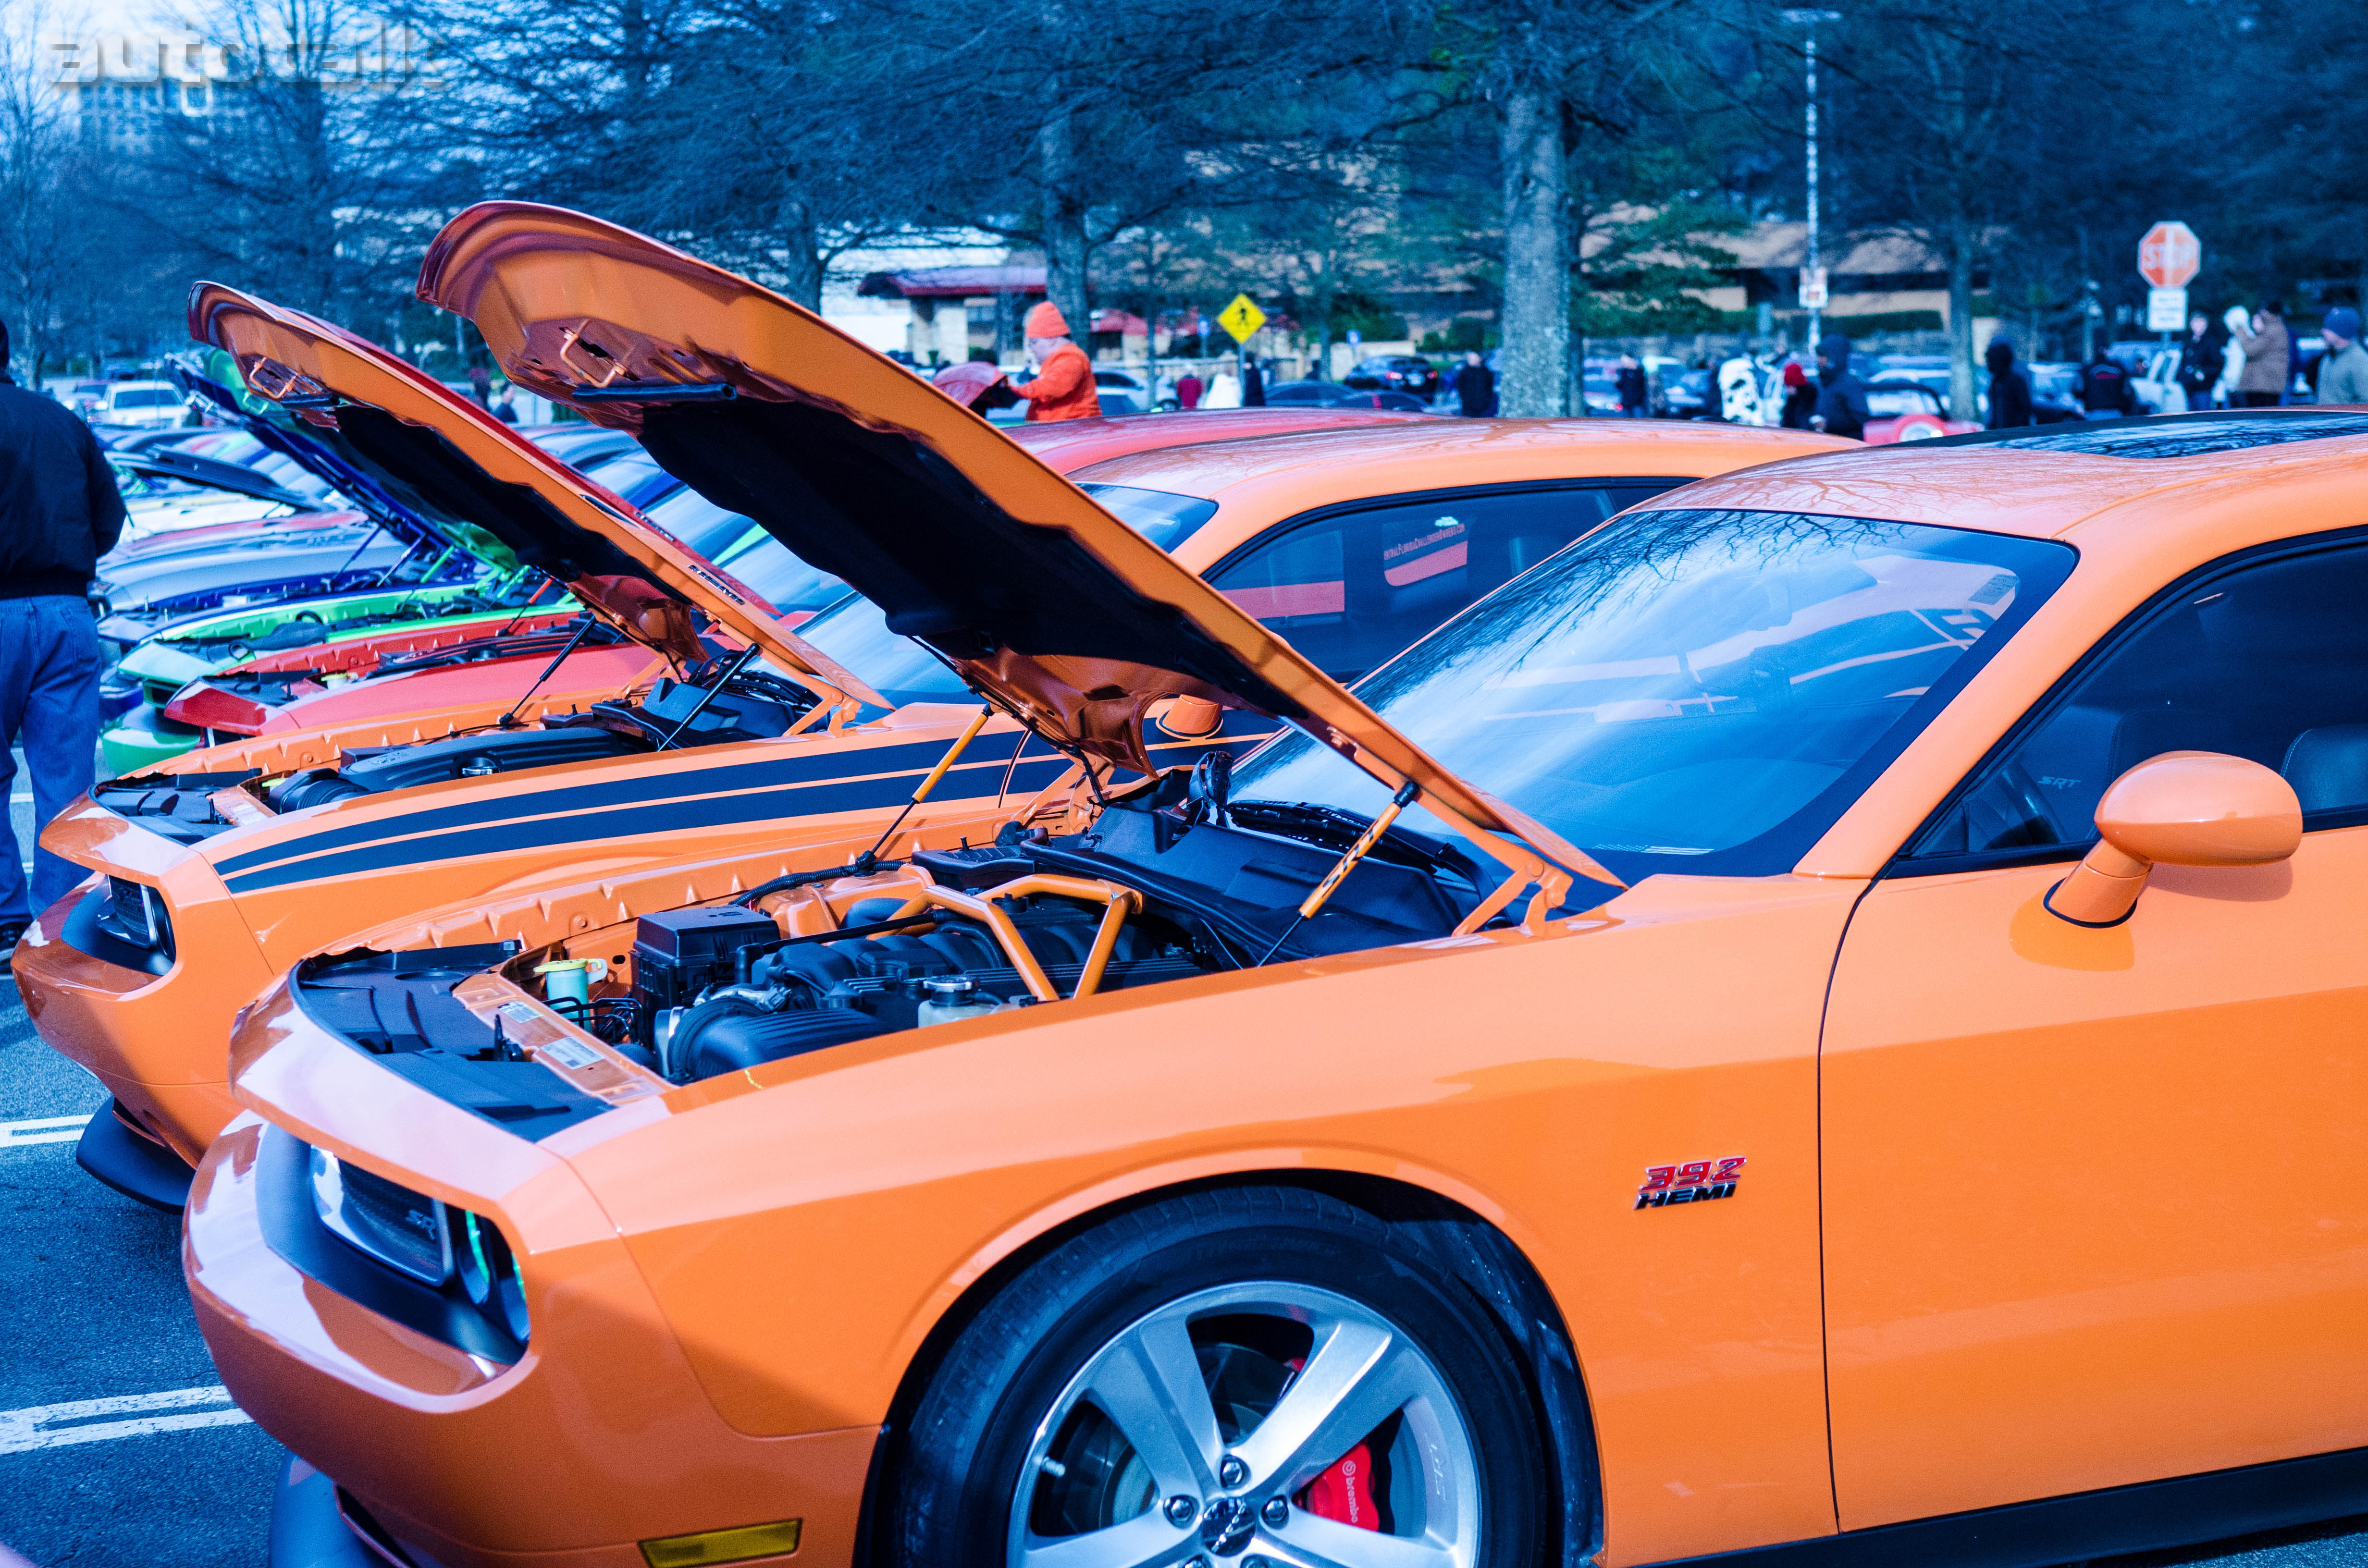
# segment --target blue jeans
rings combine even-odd
[[[21,738],[32,787],[36,832],[93,785],[99,724],[98,685],[101,660],[90,606],[81,597],[44,596],[0,599],[0,782],[12,795],[16,766],[10,751]],[[35,852],[29,903],[20,847],[9,815],[0,818],[0,922],[23,921],[67,893],[89,874],[43,848]]]

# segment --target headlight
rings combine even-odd
[[[425,1284],[461,1294],[494,1324],[522,1345],[528,1340],[529,1323],[522,1280],[514,1252],[495,1221],[442,1202],[357,1166],[350,1166],[316,1146],[309,1153],[313,1206],[324,1225],[347,1243],[381,1263]]]
[[[529,1337],[529,1326],[522,1284],[514,1256],[497,1225],[467,1210],[449,1210],[459,1224],[455,1243],[455,1261],[461,1285],[472,1302],[495,1316],[523,1345]]]
[[[160,953],[169,960],[174,957],[174,939],[168,909],[159,890],[122,878],[107,878],[108,901],[98,915],[98,926],[108,936],[139,950]]]
[[[439,1286],[452,1276],[452,1251],[444,1204],[360,1168],[345,1166],[335,1155],[316,1147],[310,1155],[313,1205],[324,1224],[353,1246],[423,1283]]]

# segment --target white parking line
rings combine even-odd
[[[170,1431],[250,1423],[248,1415],[229,1404],[228,1390],[219,1385],[151,1393],[109,1397],[0,1412],[0,1454],[51,1449]],[[131,1419],[100,1420],[97,1417],[127,1417]],[[145,1412],[173,1412],[176,1414],[149,1415]]]
[[[0,1122],[0,1151],[16,1148],[77,1141],[93,1115],[87,1113],[76,1116]]]

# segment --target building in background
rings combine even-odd
[[[111,149],[137,150],[174,121],[208,117],[223,107],[226,96],[260,74],[314,77],[335,89],[363,92],[412,80],[434,64],[426,35],[402,24],[359,17],[331,37],[308,40],[268,37],[252,40],[215,41],[190,31],[163,30],[48,36],[40,41],[63,108],[83,134]]]

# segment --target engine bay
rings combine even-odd
[[[782,735],[818,704],[814,694],[792,682],[758,672],[731,667],[745,661],[719,658],[689,670],[684,679],[660,678],[641,701],[598,701],[580,712],[543,716],[538,727],[486,730],[397,746],[348,749],[337,767],[305,769],[270,786],[264,796],[275,810],[288,812],[355,797],[438,782],[602,758]]]
[[[246,788],[272,811],[283,812],[419,785],[680,748],[782,736],[814,713],[819,699],[794,682],[746,667],[746,659],[720,656],[686,672],[684,679],[660,678],[641,701],[599,701],[578,712],[545,715],[534,725],[486,729],[398,745],[347,748],[336,767],[311,767],[256,784],[258,770],[136,776],[100,783],[91,791],[95,801],[177,842],[193,842],[237,824],[216,811],[210,796],[222,788]]]
[[[341,953],[309,960],[296,972],[299,1001],[359,1048],[381,1055],[436,1051],[436,1083],[466,1081],[475,1062],[517,1062],[541,1056],[567,1074],[602,1062],[583,1034],[662,1083],[686,1084],[858,1040],[1201,975],[1445,936],[1470,917],[1498,878],[1452,845],[1324,806],[1224,800],[1202,770],[1175,770],[1099,807],[1081,831],[1058,833],[1007,823],[991,844],[912,848],[901,861],[871,858],[782,876],[728,899],[650,911],[632,922],[518,949],[488,972],[462,980],[440,950]],[[431,1006],[416,993],[427,975],[445,999]]]

